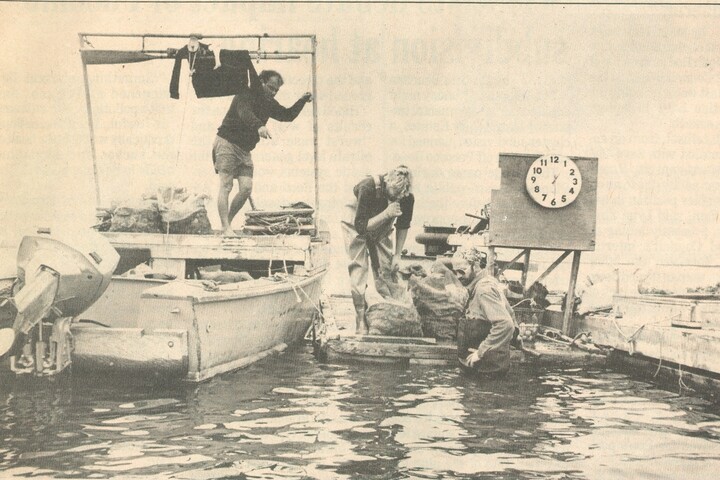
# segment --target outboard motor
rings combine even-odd
[[[32,373],[50,375],[58,373],[71,364],[72,341],[70,322],[94,303],[104,292],[119,261],[119,255],[107,240],[95,231],[89,230],[58,232],[51,236],[49,231],[22,238],[17,257],[17,283],[12,297],[0,302],[0,309],[5,317],[14,317],[12,328],[0,328],[0,357],[10,352],[10,367],[17,373]]]

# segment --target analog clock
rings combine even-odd
[[[574,202],[580,192],[582,185],[582,176],[575,162],[566,156],[545,155],[535,160],[531,165],[526,176],[526,189],[531,198],[540,205],[547,208],[562,208]]]

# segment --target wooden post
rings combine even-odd
[[[486,267],[493,277],[495,276],[495,270],[496,256],[495,247],[491,246],[488,249],[487,263]]]
[[[525,254],[526,250],[523,250],[513,258],[513,259],[506,263],[504,267],[498,271],[497,275],[499,276],[505,272],[505,270],[509,269],[516,263],[519,258]]]
[[[315,210],[314,217],[315,221],[316,235],[319,234],[319,213],[320,209],[319,186],[319,166],[318,143],[318,119],[316,75],[317,69],[316,50],[317,40],[314,34],[311,38],[312,48],[312,93],[313,123],[314,149],[314,170],[315,192]]]
[[[524,291],[526,290],[527,274],[528,274],[530,257],[531,249],[525,249],[524,253],[523,268],[521,276],[521,284]]]
[[[87,66],[84,59],[81,54],[85,89],[86,105],[87,110],[90,139],[91,154],[92,158],[95,187],[96,207],[101,207],[101,200],[98,169],[97,162],[95,142],[93,119],[88,75],[87,70]],[[83,34],[79,34],[80,49],[84,47],[85,36]]]
[[[571,270],[569,286],[568,287],[564,309],[563,324],[563,333],[569,336],[574,333],[572,324],[574,308],[575,292],[576,283],[580,264],[581,251],[577,250],[573,252],[573,258]]]

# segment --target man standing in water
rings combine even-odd
[[[414,197],[412,193],[412,176],[408,167],[401,165],[383,175],[368,176],[354,186],[351,200],[346,206],[341,224],[342,228],[346,251],[350,259],[348,267],[353,301],[356,312],[356,334],[366,334],[369,330],[366,317],[367,304],[365,296],[367,285],[369,267],[372,267],[377,292],[384,298],[398,298],[403,290],[398,283],[397,278],[401,253],[405,243],[412,218],[414,206]],[[396,231],[394,248],[390,235],[394,226]]]
[[[264,70],[258,76],[259,83],[235,96],[219,128],[213,147],[213,162],[219,177],[218,210],[224,235],[234,236],[231,226],[232,221],[251,195],[254,166],[250,154],[261,138],[268,139],[272,138],[266,124],[269,118],[284,122],[291,122],[299,115],[305,104],[312,100],[312,96],[308,91],[289,108],[283,107],[274,98],[284,82],[280,74],[272,70]],[[238,192],[228,206],[228,200],[236,178],[238,185]]]
[[[503,375],[508,371],[510,364],[510,346],[515,334],[516,324],[514,313],[498,282],[486,267],[484,254],[475,247],[462,247],[457,250],[452,258],[452,267],[460,282],[468,289],[469,297],[464,317],[460,319],[457,337],[459,362],[464,366],[479,373],[491,375]]]

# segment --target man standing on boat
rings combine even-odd
[[[401,252],[404,246],[412,218],[414,206],[414,197],[412,193],[412,175],[408,167],[401,165],[382,175],[368,176],[354,186],[352,199],[345,207],[342,224],[345,247],[350,260],[348,267],[353,301],[356,312],[356,334],[367,334],[369,329],[366,317],[367,304],[365,296],[367,285],[369,267],[372,267],[376,289],[383,298],[400,298],[403,290],[398,283],[398,272]],[[394,248],[390,235],[394,226],[396,231]]]
[[[515,315],[499,283],[485,266],[486,259],[484,253],[474,247],[461,247],[454,253],[452,260],[453,270],[462,284],[468,289],[469,295],[464,317],[459,320],[457,339],[459,360],[462,365],[479,373],[490,375],[502,375],[508,371],[510,363],[510,346],[516,331]]]
[[[251,83],[251,87],[235,95],[218,131],[213,147],[213,161],[216,171],[219,175],[218,210],[224,235],[234,236],[231,226],[232,221],[251,195],[254,166],[250,154],[261,138],[268,139],[272,138],[266,124],[269,118],[284,122],[291,122],[299,115],[305,104],[312,100],[311,92],[306,93],[289,108],[283,107],[274,98],[284,82],[282,77],[277,71],[265,70],[258,75],[258,82]],[[228,206],[228,200],[236,178],[239,190]]]

